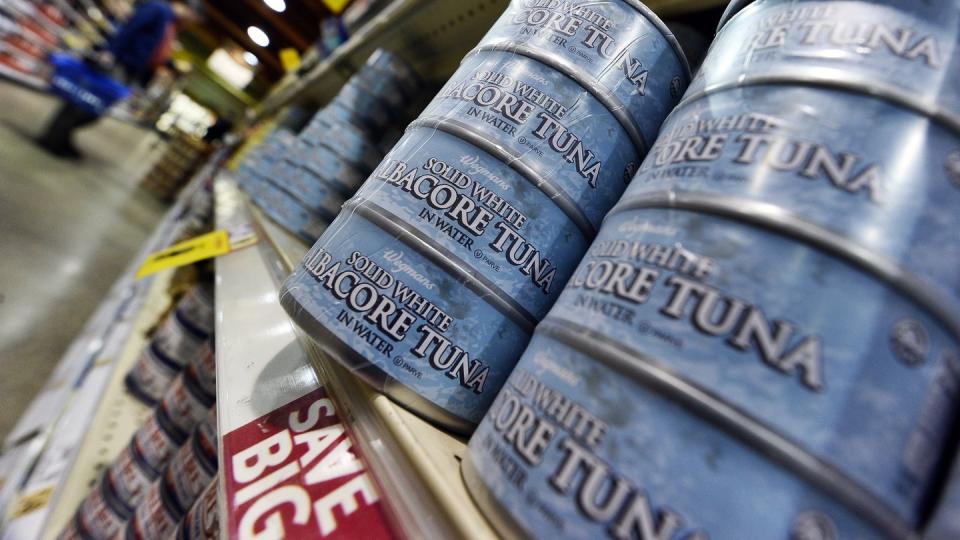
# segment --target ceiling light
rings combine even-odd
[[[270,39],[264,31],[258,27],[254,26],[247,27],[247,33],[251,40],[256,44],[262,47],[267,47],[270,43]]]
[[[243,54],[243,57],[247,64],[251,66],[256,66],[259,64],[259,60],[257,56],[249,51],[245,51]]]
[[[284,12],[286,8],[285,0],[264,0],[264,2],[268,7],[277,12],[280,13]]]

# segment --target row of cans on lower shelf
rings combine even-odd
[[[411,103],[415,103],[420,83],[410,66],[397,56],[385,50],[377,50],[328,105],[319,111],[297,135],[284,129],[275,130],[240,166],[238,182],[268,217],[292,233],[309,242],[314,241],[339,212],[345,200],[351,196],[382,158],[384,144],[388,149],[401,136],[397,126],[407,123]]]
[[[471,492],[498,528],[525,536],[680,538],[864,538],[957,537],[945,524],[954,511],[940,487],[956,450],[960,393],[960,199],[960,111],[955,82],[960,74],[960,6],[948,0],[759,0],[733,3],[703,65],[687,92],[682,59],[670,35],[638,1],[514,2],[331,225],[284,285],[280,301],[294,320],[336,358],[408,408],[444,427],[473,434],[463,472]]]

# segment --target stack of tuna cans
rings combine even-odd
[[[340,362],[413,412],[448,429],[466,434],[476,425],[513,368],[539,320],[547,313],[607,213],[636,171],[663,119],[678,101],[690,78],[685,58],[669,31],[647,8],[635,0],[548,2],[517,0],[509,8],[350,201],[283,286],[280,301],[294,321]]]
[[[910,538],[923,528],[948,459],[960,391],[960,233],[960,102],[958,98],[960,5],[951,0],[893,1],[761,0],[735,3],[690,90],[669,119],[622,199],[606,218],[598,236],[470,442],[463,468],[468,488],[499,527],[526,535],[629,538]]]
[[[409,67],[399,56],[379,49],[368,60],[361,70],[349,80],[332,102],[322,109],[296,137],[280,136],[270,139],[271,148],[254,156],[261,165],[245,168],[241,185],[272,220],[308,242],[313,242],[336,216],[345,200],[351,197],[382,157],[378,144],[381,134],[390,127],[408,121],[407,104],[414,101],[420,84]]]
[[[158,326],[150,341],[125,379],[126,388],[138,399],[148,405],[155,405],[184,367],[194,359],[209,353],[214,324],[213,283],[201,282],[191,288],[179,301],[174,308]]]
[[[91,493],[81,504],[74,517],[59,537],[64,538],[109,539],[121,532],[128,538],[156,538],[170,534],[196,498],[217,473],[217,438],[215,408],[215,362],[213,350],[206,345],[175,379],[145,424],[139,428],[123,451],[114,460]]]

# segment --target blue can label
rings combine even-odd
[[[430,128],[414,128],[393,150],[358,193],[357,199],[375,203],[419,231],[432,242],[446,249],[449,258],[455,258],[492,283],[516,301],[537,319],[545,315],[579,261],[588,244],[583,234],[548,196],[529,181],[492,156],[453,136]]]
[[[960,298],[960,184],[960,137],[928,119],[879,99],[836,90],[781,85],[746,87],[717,92],[680,106],[670,117],[623,199],[628,200],[659,192],[690,192],[766,202],[880,255],[945,290],[955,299]]]
[[[419,79],[411,67],[401,58],[392,52],[382,49],[377,49],[368,59],[364,67],[365,71],[370,70],[384,74],[396,80],[400,83],[402,89],[408,98],[415,97],[420,84]]]
[[[366,172],[373,170],[379,163],[382,155],[367,133],[351,123],[326,119],[326,117],[318,114],[308,127],[300,134],[300,138],[313,146],[325,146],[331,149],[343,159]]]
[[[702,67],[690,85],[691,93],[717,86],[751,81],[756,78],[774,77],[826,80],[836,83],[846,83],[871,92],[882,91],[893,92],[929,111],[936,109],[960,119],[960,89],[954,82],[960,70],[960,10],[954,0],[905,1],[901,0],[757,0],[733,17],[719,32]]]
[[[872,539],[880,536],[847,511],[721,430],[697,418],[671,400],[650,391],[623,374],[538,332],[470,442],[465,466],[469,491],[481,501],[487,493],[497,503],[484,510],[506,514],[531,538],[594,538],[684,540],[715,538]]]
[[[930,485],[960,398],[960,356],[955,338],[919,306],[870,275],[806,244],[748,225],[690,211],[649,209],[613,212],[547,319],[597,334],[644,363],[665,370],[731,405],[863,486],[914,527]]]
[[[315,241],[327,223],[302,205],[299,201],[287,192],[266,181],[261,181],[248,192],[253,200],[271,219],[284,228],[308,242]]]
[[[527,331],[432,261],[376,226],[355,210],[341,215],[311,250],[283,287],[280,297],[295,302],[296,306],[284,304],[294,320],[318,322],[367,362],[443,409],[469,422],[478,421],[512,368],[528,339]]]
[[[294,153],[277,162],[270,177],[266,179],[290,194],[305,207],[323,218],[331,220],[336,215],[343,200],[339,195],[334,187],[323,180],[318,173],[319,166],[308,167],[308,163],[315,161],[319,164],[319,158],[315,157],[316,149],[305,144],[299,144]]]
[[[418,121],[440,120],[456,123],[459,128],[468,130],[507,149],[511,156],[501,157],[505,161],[516,159],[535,171],[544,182],[551,183],[569,199],[574,211],[580,212],[596,229],[606,211],[617,201],[639,166],[640,155],[622,127],[607,108],[579,85],[563,74],[527,58],[508,53],[494,51],[477,53],[468,57],[423,113]]]
[[[666,27],[646,8],[642,12],[626,0],[519,0],[512,2],[481,42],[481,46],[495,46],[509,49],[518,45],[534,49],[538,54],[572,65],[585,76],[595,81],[618,98],[648,143],[655,139],[660,124],[680,98],[690,79],[689,71],[680,51],[665,35]]]
[[[332,199],[342,201],[340,196],[347,197],[352,195],[365,179],[365,175],[345,159],[342,154],[330,147],[322,145],[316,146],[310,146],[305,144],[299,147],[298,153],[293,156],[294,160],[320,180],[324,188],[333,188],[338,195]]]
[[[379,130],[391,123],[391,118],[383,102],[376,96],[369,94],[356,82],[348,81],[332,102],[344,107],[350,111],[350,116],[354,121],[362,124],[372,130]]]

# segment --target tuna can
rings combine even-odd
[[[204,428],[204,423],[198,426],[190,440],[179,449],[164,474],[162,481],[177,507],[185,510],[190,508],[207,485],[215,479],[218,467],[216,433],[211,434],[209,430]]]
[[[718,91],[681,105],[666,121],[660,135],[623,198],[649,202],[676,201],[725,213],[773,228],[792,230],[801,235],[815,237],[832,248],[857,257],[908,289],[937,312],[960,322],[960,189],[960,135],[924,116],[882,100],[842,90],[788,85],[758,85]]]
[[[109,540],[122,530],[128,520],[132,517],[133,509],[122,502],[112,493],[108,482],[101,481],[85,500],[76,513],[74,526],[81,538],[97,540]]]
[[[180,430],[162,407],[157,407],[146,423],[135,433],[132,442],[132,446],[143,462],[159,476],[175,452],[187,440],[187,434]]]
[[[960,88],[956,83],[960,70],[960,4],[952,0],[907,1],[903,0],[758,0],[754,2],[738,2],[731,7],[704,63],[691,84],[688,96],[721,88],[777,79],[850,88],[889,99],[960,128]]]
[[[606,350],[578,333],[560,330],[545,320],[471,440],[461,467],[466,487],[487,518],[505,538],[634,538],[667,540],[718,539],[873,540],[885,537],[885,530],[870,523],[741,440],[697,415],[659,388],[660,376],[637,377],[633,357],[604,358]],[[911,538],[906,532],[895,528],[890,539]]]
[[[378,97],[368,93],[359,83],[350,79],[332,101],[345,107],[351,112],[351,117],[356,122],[363,124],[366,128],[375,132],[392,123],[392,119],[384,102]]]
[[[546,314],[589,245],[589,238],[540,187],[541,179],[524,177],[486,152],[447,133],[428,128],[412,128],[365,183],[354,200],[357,204],[374,206],[394,224],[429,245],[446,259],[469,271],[474,277],[511,302],[531,321],[538,321]]]
[[[176,506],[163,482],[156,482],[150,489],[142,502],[137,508],[133,516],[122,535],[118,535],[118,539],[133,540],[155,540],[169,537],[175,530],[183,516],[184,512]]]
[[[355,204],[339,216],[285,282],[280,294],[281,304],[296,323],[317,341],[318,345],[360,377],[421,416],[454,431],[467,432],[478,422],[524,347],[537,321],[523,315],[514,303],[475,278],[471,272],[444,258],[438,251],[373,206]]]
[[[203,392],[210,396],[216,396],[216,359],[212,341],[208,340],[200,352],[188,365],[186,369],[192,372],[194,378]]]
[[[271,175],[267,180],[292,195],[299,203],[322,219],[330,221],[336,216],[344,199],[338,193],[341,188],[327,181],[320,174],[324,172],[322,164],[317,162],[320,158],[314,155],[319,147],[314,148],[300,142],[294,152],[278,162]],[[333,157],[333,153],[326,149],[322,152],[328,157]],[[326,172],[331,172],[334,167],[329,167]]]
[[[312,243],[318,238],[329,222],[324,220],[303,206],[301,202],[286,191],[267,181],[261,181],[252,191],[248,191],[252,199],[263,211],[269,218],[288,231],[308,243]]]
[[[182,521],[175,536],[176,540],[220,540],[220,524],[218,506],[218,482],[215,480],[209,484]]]
[[[382,49],[378,49],[369,57],[363,68],[364,71],[372,70],[386,75],[398,81],[405,95],[409,98],[415,97],[419,89],[421,83],[419,77],[409,64],[395,53]]]
[[[603,229],[545,321],[619,355],[660,392],[723,429],[874,522],[891,521],[883,530],[915,529],[929,499],[960,397],[960,351],[954,333],[921,305],[853,260],[821,250],[815,245],[707,212],[635,206],[626,201],[610,212]]]
[[[638,168],[644,149],[635,145],[605,105],[564,74],[529,59],[505,52],[479,52],[467,57],[453,76],[412,125],[437,128],[461,138],[514,167],[527,176],[541,179],[540,188],[560,206],[576,224],[592,237],[603,216],[618,199]]]
[[[194,326],[205,332],[208,336],[212,334],[214,329],[214,303],[212,285],[211,283],[198,283],[187,291],[178,303],[177,308],[183,318]]]
[[[401,87],[401,83],[395,78],[386,74],[380,70],[362,69],[351,78],[350,82],[357,84],[367,93],[381,99],[384,103],[388,105],[389,110],[395,112],[403,109],[407,101],[407,97]]]
[[[183,313],[178,306],[157,329],[152,338],[152,343],[163,357],[172,361],[181,368],[199,353],[204,343],[209,338],[209,333],[187,320]]]
[[[184,433],[189,433],[203,419],[215,400],[214,396],[205,392],[200,385],[193,370],[187,369],[180,374],[165,394],[159,406],[164,412],[174,427]]]
[[[327,196],[328,202],[322,206],[326,208],[335,203],[338,207],[342,204],[343,198],[350,197],[363,182],[366,175],[349,162],[347,156],[338,150],[334,150],[333,146],[319,145],[304,148],[298,157],[302,167],[319,179],[324,188],[333,188],[336,194]]]
[[[132,508],[136,507],[149,487],[159,477],[159,471],[147,464],[136,445],[131,441],[113,462],[105,474],[103,481],[110,484],[111,491],[116,494],[117,498]]]
[[[324,146],[332,150],[359,170],[367,173],[373,170],[380,162],[382,155],[377,147],[371,141],[371,137],[365,132],[353,124],[334,120],[329,120],[322,116],[314,121],[300,135],[301,139],[314,146]]]
[[[655,139],[661,122],[680,99],[690,80],[690,69],[678,42],[663,22],[638,0],[514,0],[480,43],[478,50],[500,50],[515,53],[548,65],[576,81],[609,109],[623,125],[641,152]]]
[[[57,540],[86,540],[81,534],[77,522],[78,518],[75,513],[57,536]]]
[[[389,129],[391,126],[379,127],[375,130],[370,127],[367,122],[363,120],[359,113],[335,99],[316,114],[311,121],[312,123],[323,122],[342,124],[348,124],[371,135],[376,135],[383,129]]]
[[[960,537],[960,454],[955,454],[953,466],[946,485],[938,501],[932,518],[923,535],[923,540],[955,540]]]
[[[154,342],[150,342],[141,352],[134,366],[124,379],[125,385],[132,395],[142,402],[148,405],[155,405],[162,396],[182,368],[179,364],[160,351]]]

